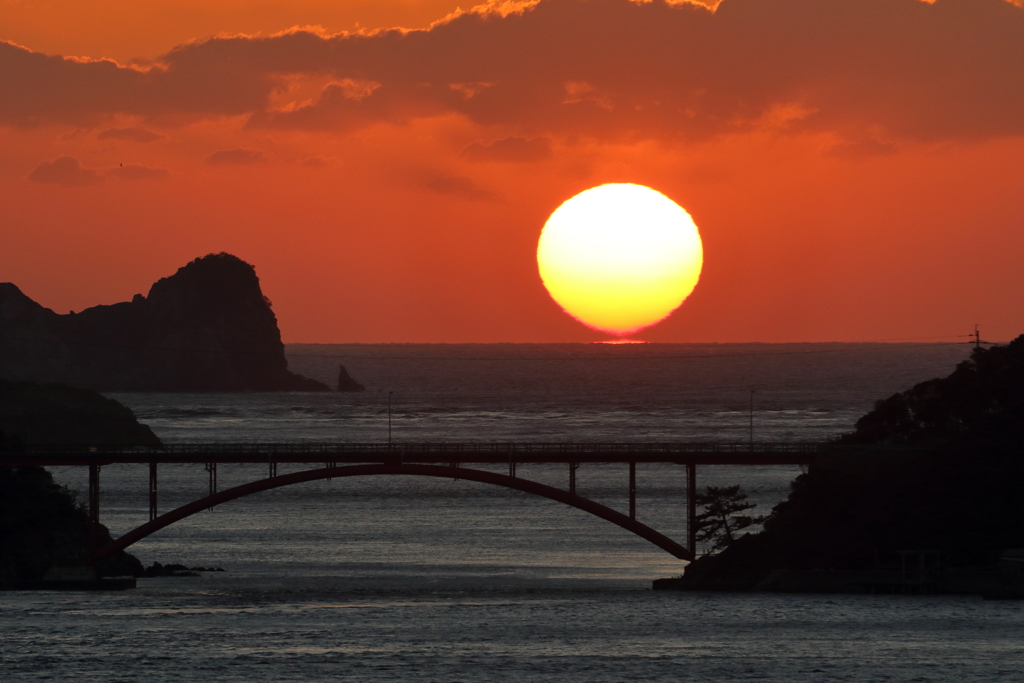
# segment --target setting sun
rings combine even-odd
[[[697,284],[703,264],[703,251],[698,229],[687,212],[666,196],[645,186],[630,184],[606,184],[586,190],[565,202],[550,216],[541,233],[537,255],[540,275],[550,295],[566,312],[588,326],[616,335],[625,335],[659,322],[681,305]]]

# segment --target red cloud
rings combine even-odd
[[[837,131],[853,141],[979,139],[1024,133],[1024,9],[1001,0],[723,0],[713,12],[699,5],[619,0],[546,0],[506,13],[484,10],[458,14],[425,30],[326,36],[300,30],[266,38],[220,37],[175,48],[149,70],[121,67],[109,61],[86,62],[40,55],[10,44],[0,44],[0,121],[14,126],[56,122],[79,124],[121,112],[165,122],[245,114],[251,127],[342,131],[379,122],[400,124],[419,117],[455,112],[479,124],[504,126],[526,137],[580,134],[596,138],[699,138],[752,129]],[[331,81],[314,101],[270,107],[295,79]],[[350,83],[374,84],[355,93]]]
[[[29,180],[36,182],[61,185],[67,187],[74,187],[94,185],[102,183],[102,177],[93,170],[82,168],[77,158],[69,156],[62,156],[52,161],[40,163],[28,176]]]

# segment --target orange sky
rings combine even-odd
[[[705,269],[693,295],[672,317],[638,336],[654,341],[799,341],[900,339],[965,334],[980,322],[985,338],[1006,339],[1024,331],[1024,11],[1006,0],[725,0],[713,12],[700,5],[620,0],[542,0],[537,3],[503,3],[452,16],[456,2],[399,0],[389,2],[190,0],[63,2],[5,0],[0,7],[0,78],[0,277],[58,313],[125,300],[198,255],[227,250],[254,264],[289,342],[515,342],[580,341],[603,338],[565,315],[543,290],[534,255],[543,221],[563,200],[605,181],[641,183],[665,193],[691,212],[704,239]]]

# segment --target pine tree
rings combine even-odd
[[[696,504],[704,509],[695,516],[695,523],[697,531],[696,540],[700,543],[707,545],[712,552],[722,550],[735,540],[737,532],[756,524],[762,523],[767,517],[739,514],[756,508],[756,504],[747,502],[747,496],[738,485],[728,487],[707,486],[704,493],[697,492]]]

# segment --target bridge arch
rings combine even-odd
[[[465,480],[505,487],[548,498],[587,512],[619,526],[639,536],[680,559],[692,560],[694,556],[692,552],[656,530],[604,505],[560,489],[528,480],[487,471],[435,465],[405,464],[368,464],[319,468],[262,479],[221,491],[189,503],[157,517],[96,550],[95,559],[102,559],[126,548],[161,529],[196,513],[235,499],[270,489],[316,480],[357,476],[388,475],[412,475]]]

